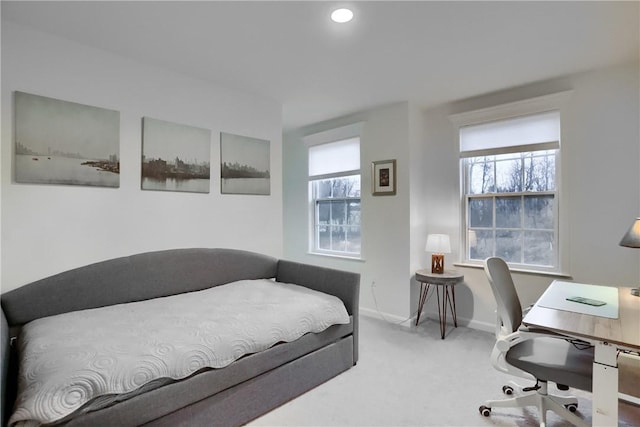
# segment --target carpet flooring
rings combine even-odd
[[[250,426],[521,426],[539,426],[537,410],[533,407],[521,409],[494,409],[490,417],[482,417],[477,409],[485,400],[505,398],[500,388],[509,380],[515,380],[524,385],[532,385],[497,371],[492,367],[489,358],[494,342],[493,334],[464,327],[455,328],[448,324],[446,339],[441,339],[437,320],[426,319],[417,326],[400,325],[367,316],[360,316],[360,360],[355,367],[273,411],[251,422]],[[619,408],[619,425],[625,427],[640,427],[640,407],[621,401]],[[587,420],[591,419],[590,393],[571,390],[579,399],[578,414]],[[547,422],[548,427],[562,427],[571,425],[548,411]],[[555,392],[555,385],[549,388]]]

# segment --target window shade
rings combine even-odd
[[[522,151],[532,151],[544,149],[559,149],[560,131],[560,111],[552,111],[474,125],[465,126],[460,128],[460,157],[471,157]]]
[[[356,137],[330,143],[316,145],[309,147],[309,177],[313,178],[328,177],[343,172],[360,170],[360,138]]]

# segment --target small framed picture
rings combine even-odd
[[[389,195],[396,195],[396,159],[390,160],[376,161],[372,163],[372,193],[374,196]]]

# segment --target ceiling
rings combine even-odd
[[[640,2],[582,1],[555,2],[413,1],[298,1],[194,1],[76,1],[12,2],[2,0],[2,18],[121,55],[228,87],[274,99],[283,105],[283,125],[285,129],[299,127],[393,102],[411,101],[422,108],[542,80],[639,59],[639,40]],[[346,5],[353,9],[356,18],[348,24],[335,24],[328,19],[334,7]]]

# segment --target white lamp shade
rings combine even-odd
[[[640,248],[640,218],[636,218],[634,222],[629,229],[620,242],[619,245],[622,246],[634,248]]]
[[[448,235],[444,234],[429,234],[427,238],[426,246],[425,251],[434,253],[438,253],[442,254],[447,253],[451,253],[450,239]]]

